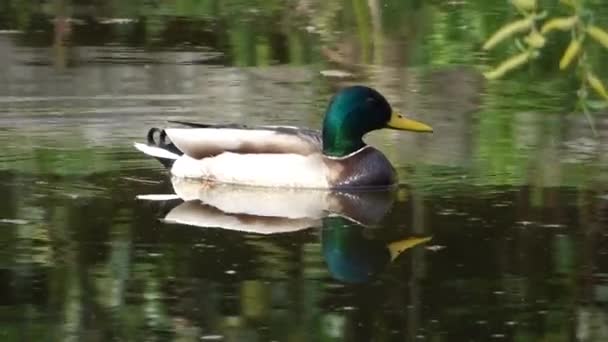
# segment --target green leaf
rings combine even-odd
[[[608,108],[608,102],[604,101],[594,100],[589,100],[585,102],[587,106],[588,107],[594,111],[601,110]]]

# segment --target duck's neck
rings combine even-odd
[[[356,128],[355,122],[350,122],[341,117],[331,116],[327,116],[324,122],[322,134],[323,144],[323,154],[328,156],[337,157],[344,157],[364,147],[363,135],[357,127]]]

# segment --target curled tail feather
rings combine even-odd
[[[157,158],[166,168],[171,168],[173,164],[183,153],[172,143],[168,140],[165,131],[157,128],[151,128],[147,134],[147,140],[148,144],[134,143],[134,147],[145,154]]]

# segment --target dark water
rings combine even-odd
[[[375,1],[329,2],[182,1],[139,4],[132,2],[81,2],[40,5],[29,2],[0,1],[0,156],[0,335],[2,341],[394,341],[603,341],[608,339],[608,237],[607,116],[595,114],[596,136],[582,114],[574,113],[572,81],[543,66],[496,83],[486,83],[477,70],[487,57],[478,54],[480,44],[510,12],[503,4],[489,5],[486,1],[458,2]],[[143,140],[149,126],[163,126],[168,119],[256,124],[283,124],[318,127],[327,101],[336,89],[351,83],[365,83],[381,90],[395,106],[434,126],[433,136],[377,131],[367,140],[384,151],[400,173],[400,186],[393,192],[346,194],[279,192],[219,187],[189,188],[172,183],[158,163],[135,152],[131,142]],[[145,201],[137,195],[173,194],[175,189],[185,200]],[[597,4],[600,19],[607,9]]]

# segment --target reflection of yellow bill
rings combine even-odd
[[[402,253],[406,250],[414,247],[418,245],[426,242],[432,239],[432,237],[423,237],[421,238],[415,237],[409,238],[397,241],[391,243],[387,246],[390,252],[391,257],[391,261],[395,259]]]
[[[433,128],[421,122],[406,118],[398,112],[392,112],[391,117],[387,125],[390,128],[401,130],[411,131],[418,132],[433,132]]]

